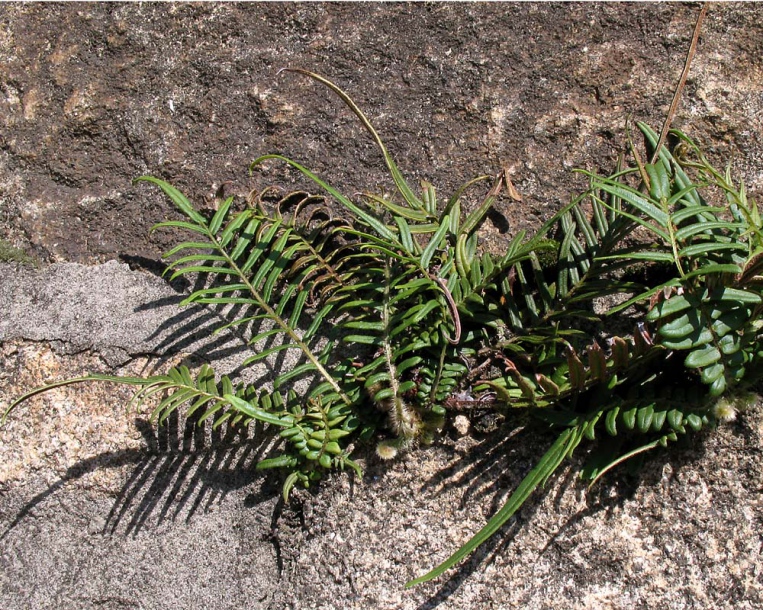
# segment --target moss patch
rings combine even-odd
[[[8,242],[0,238],[0,262],[16,262],[24,264],[35,264],[34,259],[28,255],[22,250],[13,246]]]

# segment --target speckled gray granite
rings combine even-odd
[[[416,452],[391,465],[360,457],[367,470],[363,481],[342,474],[311,493],[296,494],[293,506],[281,504],[277,479],[263,479],[252,467],[268,451],[256,438],[206,433],[178,418],[159,431],[146,422],[146,414],[125,411],[128,393],[98,384],[53,392],[22,407],[0,434],[0,608],[473,608],[625,608],[758,608],[763,604],[761,526],[763,420],[757,407],[709,438],[694,437],[693,445],[651,461],[639,479],[614,478],[589,494],[572,478],[559,475],[500,535],[445,581],[405,592],[401,584],[444,558],[487,520],[552,439],[524,434],[513,421],[486,437],[445,436],[432,448]],[[42,381],[114,367],[102,354],[124,354],[122,373],[144,373],[146,352],[168,357],[167,338],[205,313],[180,316],[175,291],[153,275],[114,262],[97,266],[58,264],[41,271],[22,266],[0,265],[0,307],[2,342],[0,404]],[[204,348],[203,337],[192,336],[182,349]]]
[[[216,361],[222,372],[234,370],[249,353],[245,340],[232,333],[213,335],[213,331],[220,323],[222,313],[196,307],[180,307],[185,295],[181,289],[176,290],[162,278],[147,272],[132,272],[126,263],[110,261],[101,265],[87,266],[75,263],[57,263],[39,270],[28,266],[0,264],[0,342],[18,339],[55,342],[60,352],[71,353],[87,350],[97,351],[114,367],[142,354],[192,353],[202,358]]]

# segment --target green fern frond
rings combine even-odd
[[[202,253],[183,257],[170,265],[174,270],[173,277],[193,273],[204,273],[235,278],[237,286],[244,286],[240,290],[215,292],[205,288],[191,294],[185,301],[219,305],[250,305],[263,313],[258,316],[273,323],[278,333],[283,334],[294,347],[302,352],[307,362],[298,368],[300,374],[314,372],[331,385],[332,389],[348,404],[352,402],[344,393],[338,383],[313,351],[297,329],[297,319],[290,320],[284,313],[286,302],[274,308],[270,299],[290,265],[292,257],[303,242],[290,242],[293,231],[279,220],[269,220],[244,212],[250,219],[244,223],[235,217],[227,223],[220,212],[229,210],[222,207],[210,224],[196,211],[182,194],[166,182],[150,177],[138,179],[154,183],[160,187],[190,220],[195,232],[203,234],[214,252],[209,265],[193,264]],[[290,291],[287,295],[297,294],[296,301],[299,314],[309,292],[309,287],[303,287],[301,291]],[[251,341],[256,342],[271,336],[273,329],[268,329],[254,336]],[[184,242],[182,250],[197,250],[198,242]],[[282,376],[277,380],[279,384],[286,380]],[[289,379],[297,376],[291,370]],[[213,225],[218,228],[218,232],[212,232]],[[250,274],[256,264],[258,270]],[[310,271],[302,269],[302,276]],[[159,228],[167,224],[160,223]]]

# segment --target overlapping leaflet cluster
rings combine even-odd
[[[247,332],[256,352],[245,364],[253,364],[290,349],[296,353],[297,365],[277,373],[269,390],[237,384],[204,365],[195,378],[185,366],[148,379],[92,375],[47,387],[100,378],[139,385],[136,401],[160,396],[154,415],[160,423],[178,407],[214,425],[263,422],[284,439],[277,452],[260,463],[259,468],[285,468],[285,498],[296,484],[306,486],[330,469],[359,468],[350,456],[357,442],[376,441],[378,455],[386,459],[419,443],[429,443],[444,423],[449,408],[471,402],[500,409],[526,407],[542,425],[558,429],[559,437],[502,508],[474,538],[433,571],[407,584],[423,583],[455,565],[501,527],[585,438],[599,443],[581,474],[592,482],[620,462],[714,423],[717,414],[726,419],[747,396],[760,368],[763,246],[760,217],[755,203],[726,174],[716,171],[689,137],[675,131],[682,145],[674,154],[662,149],[655,163],[643,165],[632,144],[633,167],[622,166],[609,178],[585,171],[590,187],[546,222],[534,235],[516,233],[501,256],[481,251],[477,229],[509,179],[500,173],[480,205],[467,214],[462,209],[465,190],[490,177],[477,177],[442,204],[428,183],[418,195],[405,181],[371,123],[343,91],[319,75],[300,71],[327,86],[344,100],[379,145],[397,191],[394,197],[367,192],[359,202],[350,200],[299,163],[278,155],[261,156],[252,166],[276,159],[297,169],[333,199],[342,213],[334,218],[319,198],[296,192],[269,206],[258,196],[241,208],[230,197],[211,216],[202,215],[174,186],[152,177],[140,178],[162,188],[186,219],[158,224],[157,228],[184,229],[193,236],[167,253],[173,277],[191,274],[208,278],[183,303],[219,307],[235,317],[217,331],[236,325]],[[605,334],[592,303],[621,295],[607,313],[631,317],[634,332],[621,336]],[[638,124],[649,146],[656,147],[657,136],[647,125]],[[15,405],[45,388],[21,396]]]

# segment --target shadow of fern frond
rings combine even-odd
[[[1,539],[34,512],[35,508],[47,501],[64,487],[80,480],[95,471],[107,469],[126,470],[126,475],[101,529],[102,534],[136,535],[146,527],[154,528],[165,522],[190,521],[197,514],[206,512],[223,502],[230,493],[259,482],[266,483],[267,475],[255,471],[255,465],[272,449],[272,438],[259,434],[259,440],[249,437],[253,430],[225,425],[214,431],[209,423],[199,424],[191,419],[182,422],[175,412],[163,425],[157,427],[142,419],[137,419],[134,424],[142,434],[145,444],[143,448],[104,452],[79,462],[67,469],[60,479],[27,501],[1,535]],[[261,484],[262,490],[272,490],[263,500],[277,495],[277,486]]]

